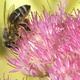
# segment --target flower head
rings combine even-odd
[[[42,76],[46,77],[46,76],[50,77],[51,80],[79,80],[80,78],[80,43],[80,12],[78,9],[78,15],[74,9],[75,15],[75,16],[71,14],[73,13],[68,14],[64,12],[64,7],[59,6],[59,12],[51,15],[50,14],[46,12],[45,8],[44,7],[43,13],[44,17],[38,15],[38,13],[32,14],[34,13],[31,13],[32,17],[32,20],[30,17],[29,21],[26,22],[27,25],[26,28],[28,25],[31,30],[32,31],[28,32],[25,29],[21,28],[20,29],[20,35],[22,38],[21,40],[19,39],[16,40],[17,45],[18,44],[17,48],[19,49],[15,48],[13,50],[18,53],[18,57],[12,53],[16,58],[12,58],[8,56],[8,58],[6,58],[10,63],[16,66],[14,68],[16,69],[10,72],[20,71],[21,70],[23,74],[27,75],[25,76],[30,76],[37,77],[35,76],[44,77]]]

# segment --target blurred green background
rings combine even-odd
[[[11,55],[4,47],[3,45],[2,47],[2,29],[4,28],[3,17],[4,4],[4,0],[0,0],[0,12],[1,10],[0,15],[0,78],[2,78],[4,72],[6,76],[5,76],[6,78],[8,74],[9,75],[11,80],[16,80],[14,79],[22,80],[23,77],[25,77],[20,71],[15,73],[10,73],[8,72],[14,69],[12,68],[8,65],[6,64],[8,63],[5,58],[5,53],[8,53],[11,57]],[[15,4],[15,8],[16,8],[22,5],[27,4],[31,5],[31,11],[35,12],[36,11],[40,14],[42,14],[43,7],[41,6],[44,5],[48,12],[49,10],[50,12],[50,9],[48,5],[47,0],[6,0],[7,4],[7,8],[6,6],[7,10],[6,8],[8,14],[8,12],[9,8],[14,4]],[[80,0],[67,0],[66,5],[66,12],[69,13],[71,12],[73,8],[78,9],[80,9]],[[51,7],[53,11],[56,11],[57,9],[57,4],[58,4],[60,0],[48,0]],[[28,80],[38,80],[38,78],[34,78],[28,77]],[[61,0],[62,4],[64,4],[64,0]],[[42,80],[47,80],[43,78]]]

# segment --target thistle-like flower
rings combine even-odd
[[[18,53],[18,56],[17,56],[12,53],[15,57],[16,58],[12,58],[8,56],[8,58],[6,58],[12,65],[17,66],[13,68],[15,68],[16,69],[10,72],[22,71],[23,74],[27,76],[29,76],[36,77],[36,76],[40,77],[44,77],[46,78],[47,76],[50,77],[51,80],[80,80],[80,12],[78,9],[78,15],[74,9],[75,15],[75,16],[71,14],[73,13],[68,14],[64,12],[65,8],[64,10],[65,7],[63,7],[59,6],[59,10],[58,14],[56,11],[55,15],[53,12],[50,16],[50,13],[47,13],[44,7],[43,12],[44,17],[38,15],[38,13],[34,13],[36,14],[31,13],[32,16],[33,17],[28,20],[30,21],[27,21],[27,26],[29,26],[31,30],[32,31],[28,32],[25,29],[21,28],[20,29],[20,36],[22,37],[21,41],[20,39],[15,40],[18,45],[18,49],[16,48],[12,49],[17,53]]]

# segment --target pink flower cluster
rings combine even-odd
[[[44,17],[38,15],[38,13],[33,14],[32,12],[32,18],[28,20],[31,20],[27,22],[27,25],[30,27],[31,31],[29,32],[22,28],[20,30],[20,34],[23,40],[17,39],[16,43],[19,45],[18,48],[19,49],[15,48],[14,51],[18,53],[18,57],[12,53],[15,57],[16,58],[12,58],[8,56],[8,58],[6,58],[12,65],[17,66],[13,68],[15,68],[16,69],[10,72],[20,71],[21,70],[23,74],[25,74],[27,76],[31,76],[36,77],[36,76],[40,77],[44,77],[48,80],[47,77],[47,76],[50,77],[51,80],[80,80],[80,12],[78,9],[78,15],[74,9],[75,15],[75,16],[71,14],[73,13],[68,14],[64,12],[64,8],[59,8],[59,13],[53,13],[51,16],[49,13],[48,14],[44,8],[43,13]]]

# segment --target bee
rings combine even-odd
[[[16,36],[17,38],[19,36],[18,31],[19,33],[18,29],[19,31],[20,26],[24,28],[25,30],[30,31],[30,28],[25,26],[27,25],[26,24],[22,24],[22,22],[29,13],[30,9],[31,6],[29,5],[25,5],[21,6],[10,13],[8,13],[7,19],[6,18],[6,0],[5,0],[4,5],[4,25],[5,27],[3,31],[4,47],[5,46],[9,48],[14,48],[12,46],[15,45]],[[15,5],[12,5],[12,11],[14,6]],[[6,24],[6,20],[7,20],[7,26]],[[12,44],[13,44],[14,45],[12,45]]]

